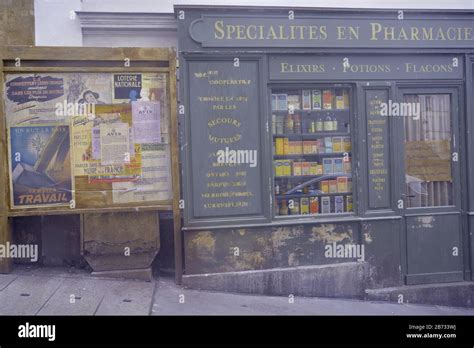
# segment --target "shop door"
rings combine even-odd
[[[402,245],[405,272],[407,284],[416,284],[457,281],[463,281],[462,232],[460,170],[461,158],[459,136],[459,104],[457,88],[399,88],[398,99],[399,117],[395,117],[400,148],[399,159],[401,176],[399,185],[400,193],[398,207],[403,217],[404,230]],[[388,105],[393,117],[397,107]]]

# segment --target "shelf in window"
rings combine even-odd
[[[344,156],[346,153],[350,155],[352,153],[350,152],[335,152],[331,153],[327,153],[307,154],[298,154],[274,155],[274,159],[289,159],[305,157],[339,157]]]
[[[284,199],[298,198],[313,197],[331,196],[346,195],[351,195],[354,193],[350,192],[338,192],[336,193],[318,193],[298,194],[294,194],[284,195],[286,194],[275,195],[275,198],[279,200]]]
[[[327,179],[339,177],[346,177],[350,178],[353,176],[349,173],[331,173],[331,174],[311,175],[305,175],[293,176],[295,175],[289,176],[276,176],[273,178],[278,179],[286,179],[293,180],[300,179],[298,180],[307,179],[314,179],[318,178],[323,179]]]
[[[324,131],[320,131],[322,132],[308,133],[284,134],[275,134],[274,133],[273,138],[287,138],[291,140],[294,139],[309,139],[309,140],[318,138],[323,137],[327,137],[332,136],[336,137],[341,136],[350,136],[350,133],[346,132]]]

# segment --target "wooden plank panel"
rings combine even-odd
[[[168,49],[158,48],[103,48],[81,47],[53,47],[43,46],[39,47],[25,46],[7,46],[5,49],[4,59],[10,60],[18,57],[25,60],[104,60],[108,61],[113,60],[123,60],[128,57],[130,60],[155,61],[159,60],[164,61],[169,61],[169,53]]]

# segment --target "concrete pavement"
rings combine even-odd
[[[91,277],[87,272],[75,269],[18,267],[9,275],[0,275],[0,315],[474,315],[474,309],[469,309],[438,306],[407,304],[397,304],[381,302],[337,299],[296,297],[292,299],[288,297],[246,295],[184,289],[175,285],[172,278],[161,278],[151,282],[99,278]]]

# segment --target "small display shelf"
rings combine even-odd
[[[350,124],[349,88],[313,88],[281,88],[272,90],[272,113],[271,117],[272,123],[274,182],[273,190],[275,215],[296,215],[339,214],[353,212],[352,191],[351,158],[352,144]]]

